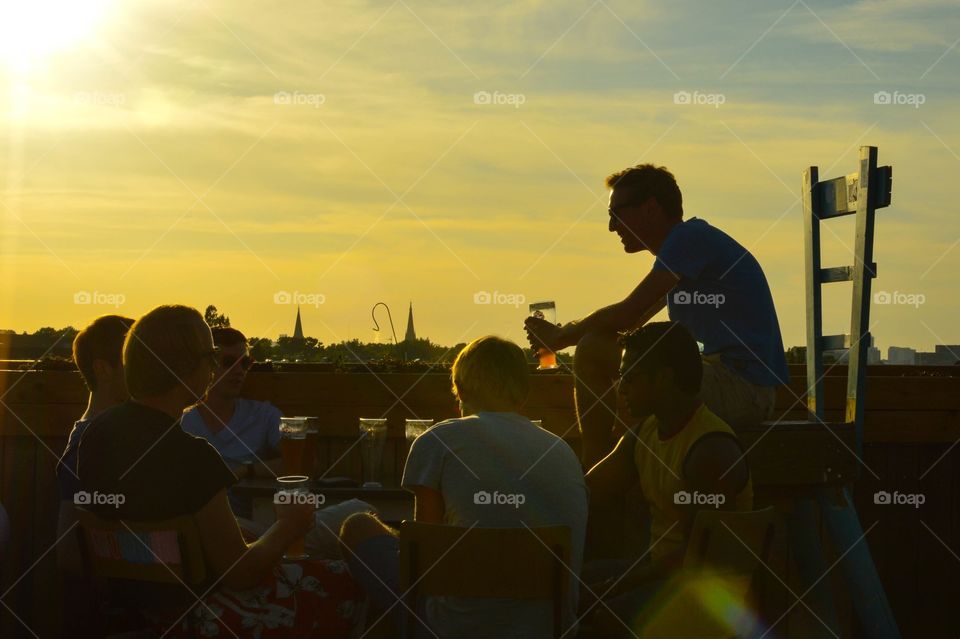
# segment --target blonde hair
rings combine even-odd
[[[123,352],[124,374],[128,389],[132,397],[156,396],[174,389],[187,377],[196,370],[212,345],[207,328],[205,340],[203,327],[207,326],[202,316],[196,309],[181,305],[163,305],[152,310],[137,320],[130,329],[125,340]]]
[[[491,335],[476,339],[463,348],[457,356],[452,367],[453,394],[462,402],[464,394],[471,401],[480,403],[491,402],[499,403],[504,402],[519,406],[526,400],[529,393],[529,373],[526,358],[521,348],[513,342]]]

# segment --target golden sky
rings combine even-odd
[[[627,256],[607,229],[605,175],[636,162],[664,164],[674,172],[684,194],[686,216],[702,217],[735,237],[758,257],[770,280],[787,346],[803,343],[804,317],[800,181],[802,168],[817,164],[824,179],[856,171],[859,145],[878,145],[881,163],[894,165],[893,206],[878,213],[874,291],[898,292],[903,303],[873,306],[874,333],[879,347],[960,342],[956,274],[960,269],[960,225],[954,188],[960,169],[960,11],[954,1],[815,2],[657,3],[643,1],[340,2],[35,0],[36,10],[1,19],[0,168],[0,328],[83,325],[101,313],[138,315],[161,303],[214,304],[251,337],[291,333],[299,297],[306,332],[325,342],[373,338],[370,307],[381,299],[391,305],[399,334],[412,300],[419,335],[448,345],[490,332],[521,340],[525,302],[555,299],[560,320],[571,320],[624,296],[652,265],[649,254]],[[852,220],[842,219],[825,231],[824,265],[851,264]],[[827,294],[826,333],[848,331],[849,285],[832,285]],[[481,292],[496,293],[501,304],[475,304]]]

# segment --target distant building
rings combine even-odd
[[[845,363],[849,363],[850,355],[850,349],[838,349],[836,350],[828,350],[824,351],[824,358],[826,362]],[[867,365],[877,365],[882,364],[881,350],[875,346],[875,338],[872,334],[870,337],[870,344],[867,349]]]
[[[935,351],[943,360],[945,365],[954,365],[960,362],[960,345],[938,345],[935,347]]]
[[[892,346],[888,348],[887,363],[893,365],[917,365],[917,354],[916,350],[908,347],[900,347]]]
[[[937,345],[934,352],[917,352],[917,364],[925,366],[948,366],[955,365],[960,359],[960,346],[954,345]]]
[[[412,302],[410,302],[408,314],[408,318],[405,336],[404,340],[410,342],[417,340],[414,324],[412,306]]]

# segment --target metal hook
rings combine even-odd
[[[375,315],[376,308],[381,305],[385,306],[388,316],[388,318],[393,336],[394,343],[397,344],[397,340],[391,313],[388,305],[382,301],[375,304],[371,310],[371,314],[374,324],[374,331],[378,332],[380,331],[380,327]]]

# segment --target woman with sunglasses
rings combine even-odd
[[[228,465],[236,471],[245,464],[252,463],[255,471],[266,476],[275,476],[280,470],[279,448],[281,411],[269,402],[253,400],[239,397],[247,372],[253,363],[248,350],[246,337],[239,330],[228,327],[218,327],[211,330],[215,346],[218,350],[214,380],[201,400],[185,412],[182,419],[182,426],[185,432],[209,441]],[[231,495],[231,504],[238,517],[250,518],[251,502]]]

